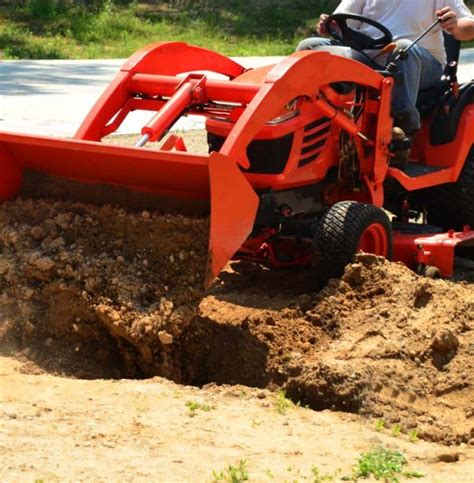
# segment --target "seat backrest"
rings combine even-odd
[[[443,31],[444,43],[445,49],[447,57],[447,63],[453,62],[457,62],[459,61],[461,46],[461,42],[457,40],[451,35]]]
[[[447,58],[447,64],[444,70],[443,76],[438,84],[419,92],[417,102],[417,107],[422,117],[432,113],[433,109],[437,105],[439,100],[449,87],[450,79],[450,70],[449,65],[452,61],[458,63],[460,55],[461,46],[461,42],[455,39],[453,36],[443,32],[445,50]]]

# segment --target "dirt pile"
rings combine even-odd
[[[220,327],[221,337],[218,342],[201,333],[198,339],[206,341],[209,352],[204,366],[208,376],[219,382],[224,382],[223,372],[233,368],[229,381],[241,383],[283,387],[293,399],[316,409],[329,409],[353,412],[384,420],[388,424],[398,424],[406,430],[416,429],[423,438],[449,443],[474,442],[472,402],[474,398],[474,288],[471,284],[421,278],[400,264],[393,264],[374,256],[362,254],[347,268],[342,280],[332,280],[321,293],[290,293],[287,286],[294,272],[273,272],[255,267],[233,266],[239,272],[223,274],[224,283],[200,304],[200,318],[212,334]],[[202,353],[197,344],[189,354]],[[300,273],[299,286],[304,285],[304,276]],[[227,326],[227,337],[223,337],[223,326]]]
[[[401,265],[391,264],[370,255],[361,255],[356,262],[347,268],[342,280],[333,282],[311,302],[312,308],[304,313],[306,319],[323,328],[330,337],[329,341],[321,346],[307,359],[300,376],[288,379],[287,386],[294,397],[307,401],[312,407],[332,407],[354,411],[383,419],[390,423],[399,423],[405,428],[417,428],[425,439],[442,440],[451,443],[474,441],[472,401],[474,397],[474,289],[472,285],[424,279],[417,276]]]
[[[0,316],[2,337],[28,348],[30,355],[46,366],[59,365],[82,376],[99,375],[133,376],[157,374],[166,375],[165,361],[154,349],[172,341],[174,327],[191,320],[201,296],[202,277],[207,249],[207,221],[174,216],[163,216],[145,211],[135,215],[109,205],[99,208],[77,203],[19,200],[0,206]]]
[[[114,207],[97,208],[75,203],[20,200],[0,206],[0,337],[18,345],[37,365],[83,377],[162,375],[181,383],[200,385],[212,382],[274,388],[283,387],[294,400],[316,409],[333,409],[358,413],[401,425],[406,430],[415,427],[423,438],[451,443],[474,442],[472,401],[474,377],[474,288],[470,284],[422,279],[403,266],[368,255],[359,255],[340,280],[334,280],[320,293],[311,292],[311,273],[303,271],[276,271],[239,262],[232,263],[208,293],[201,293],[208,233],[207,221],[165,216],[150,212],[134,214]]]

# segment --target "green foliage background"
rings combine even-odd
[[[284,55],[290,53],[301,39],[312,34],[320,13],[332,11],[339,2],[335,0],[171,0],[164,1],[110,0],[28,0],[24,1],[0,0],[0,49],[5,59],[26,58],[124,58],[148,43],[164,40],[179,40],[213,49],[228,55]]]

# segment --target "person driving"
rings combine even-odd
[[[366,51],[365,53],[379,64],[383,65],[395,56],[400,49],[405,49],[438,18],[441,19],[441,27],[434,29],[413,48],[406,59],[398,62],[398,69],[401,74],[395,84],[392,99],[392,107],[395,125],[399,127],[410,137],[420,128],[420,115],[416,107],[418,92],[434,86],[439,82],[446,64],[446,57],[442,32],[443,30],[459,41],[474,40],[474,17],[463,0],[343,0],[333,13],[346,13],[362,15],[380,23],[392,32],[395,49],[389,58],[381,56],[380,52]],[[298,44],[297,51],[312,50],[324,45],[341,45],[338,41],[329,39],[328,20],[329,14],[322,14],[317,28],[321,37],[307,38]],[[367,24],[360,24],[360,31],[369,35],[381,35]]]

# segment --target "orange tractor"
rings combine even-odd
[[[412,144],[410,161],[403,167],[390,166],[393,157],[391,99],[396,69],[387,70],[375,65],[362,53],[367,37],[349,28],[347,15],[332,16],[343,27],[340,41],[352,47],[329,47],[292,54],[277,64],[248,70],[231,59],[214,52],[179,42],[155,43],[139,51],[126,62],[90,112],[72,140],[0,132],[0,201],[16,197],[30,174],[54,176],[84,183],[84,191],[109,184],[122,190],[156,195],[163,200],[203,207],[210,213],[210,234],[206,281],[208,286],[231,258],[241,258],[278,267],[313,266],[315,284],[321,286],[331,277],[340,275],[355,253],[360,250],[400,260],[419,272],[452,276],[455,250],[471,257],[474,244],[474,184],[474,82],[458,85],[453,62],[436,88],[419,94],[423,125]],[[188,153],[182,137],[168,132],[180,117],[192,114],[206,117],[209,155]],[[153,111],[153,116],[134,147],[113,146],[100,141],[116,131],[130,112],[137,110]],[[384,33],[376,45],[381,49],[390,44],[392,35]],[[145,144],[161,140],[160,149],[145,149]],[[35,181],[40,194],[48,195],[40,178]]]

